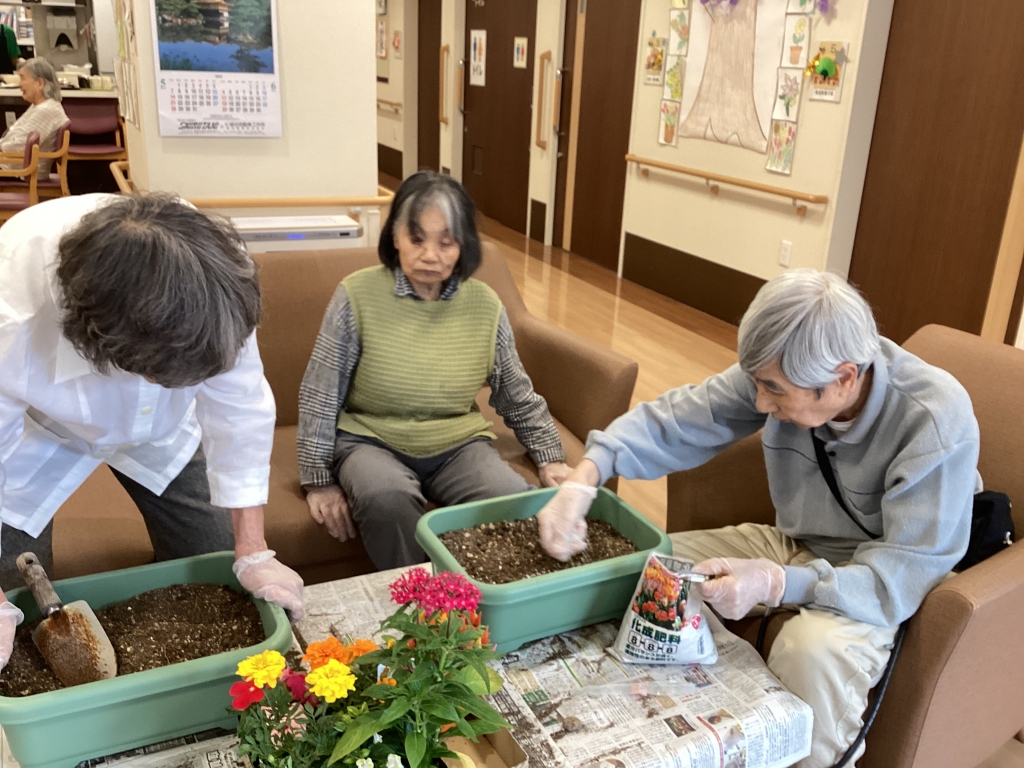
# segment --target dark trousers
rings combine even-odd
[[[112,472],[131,497],[143,516],[158,562],[212,552],[234,549],[234,535],[229,512],[210,503],[210,491],[206,474],[205,456],[201,446],[191,460],[160,496],[112,468]],[[20,530],[5,524],[0,529],[0,588],[6,590],[21,586],[25,583],[16,567],[16,559],[24,551],[34,552],[50,576],[53,568],[52,542],[53,520],[38,537],[32,537]]]
[[[346,495],[353,518],[369,556],[379,571],[424,562],[425,554],[415,539],[415,528],[428,500],[442,507],[528,491],[533,487],[509,466],[486,439],[476,439],[431,457],[415,457],[404,454],[378,441],[340,432],[336,438],[335,463],[339,483]]]

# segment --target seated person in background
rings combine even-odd
[[[517,354],[507,313],[493,289],[472,277],[483,256],[475,224],[475,207],[465,188],[448,176],[424,171],[408,178],[397,191],[379,239],[380,266],[360,270],[343,279],[328,307],[299,394],[298,459],[311,516],[341,542],[355,535],[357,527],[373,563],[381,570],[421,562],[426,559],[413,534],[427,500],[445,506],[527,491],[531,486],[502,459],[489,442],[494,436],[474,401],[483,385],[491,385],[490,402],[529,452],[545,486],[558,485],[569,473],[559,435],[544,399],[535,392]]]
[[[0,54],[0,74],[14,74],[23,61],[20,47],[17,41],[17,36],[15,30],[11,27],[7,25],[0,25],[0,34],[3,38],[0,46],[4,49]]]
[[[61,104],[60,88],[53,68],[44,58],[33,58],[23,63],[18,72],[23,99],[31,105],[26,111],[7,131],[0,139],[0,153],[23,153],[28,135],[34,131],[40,134],[40,152],[53,152],[56,148],[56,137],[59,127],[69,120]],[[39,163],[38,178],[42,180],[48,179],[52,163],[51,159],[41,159]],[[4,169],[16,169],[24,166],[21,162],[0,165]]]
[[[771,649],[767,665],[791,691],[812,706],[814,713],[812,753],[799,768],[823,768],[834,765],[858,736],[869,692],[884,670],[898,625],[916,612],[927,594],[946,577],[967,551],[974,494],[982,484],[978,473],[979,429],[968,394],[952,376],[879,337],[870,306],[842,277],[810,270],[793,270],[767,283],[753,300],[738,329],[738,364],[698,385],[687,385],[639,406],[589,437],[587,454],[568,480],[597,487],[613,476],[650,479],[699,466],[735,442],[760,430],[776,519],[775,526],[750,524],[672,534],[675,555],[697,562],[696,571],[723,576],[700,586],[707,601],[726,619],[741,619],[758,604],[798,606],[799,615],[786,622]],[[549,554],[564,559],[585,547],[579,534],[592,497],[569,481],[539,514],[542,542]],[[824,443],[824,460],[831,461],[847,513],[833,497],[818,463],[815,439]],[[863,752],[863,743],[849,764],[853,765]]]

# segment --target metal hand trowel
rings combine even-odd
[[[38,559],[33,553],[24,553],[17,558],[17,566],[37,603],[44,618],[32,634],[32,639],[43,657],[62,684],[66,687],[116,677],[116,656],[110,641],[91,607],[83,600],[62,604]]]

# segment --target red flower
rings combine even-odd
[[[635,601],[632,605],[632,610],[635,614],[640,612],[640,608],[636,602]]]
[[[674,621],[677,615],[676,608],[672,606],[667,613],[669,621]]]
[[[300,703],[304,703],[316,704],[316,697],[307,690],[305,679],[306,675],[302,673],[298,673],[286,668],[281,679],[287,686],[294,700]]]
[[[462,610],[474,611],[478,607],[481,597],[480,590],[461,575],[449,572],[443,572],[431,578],[427,581],[418,597],[418,604],[429,614],[439,610],[445,611]]]
[[[248,708],[249,706],[262,700],[264,696],[264,692],[261,688],[257,687],[250,681],[243,681],[234,683],[229,690],[229,694],[233,697],[232,704],[233,708],[240,711]]]
[[[664,622],[668,620],[668,615],[666,611],[660,610],[655,613],[656,620]]]
[[[419,601],[424,587],[432,579],[425,568],[415,568],[402,575],[389,586],[393,602],[404,605]]]
[[[641,607],[641,611],[646,614],[650,614],[654,613],[659,609],[656,603],[649,601],[644,603]]]

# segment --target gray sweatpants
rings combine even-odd
[[[201,446],[190,461],[160,496],[112,468],[112,472],[131,497],[144,518],[157,561],[168,560],[212,552],[234,549],[234,535],[229,512],[210,503],[210,493],[206,471],[205,456]],[[16,565],[16,559],[22,552],[33,551],[49,574],[52,574],[53,561],[52,548],[53,520],[38,537],[33,537],[20,530],[5,524],[0,529],[0,588],[6,590],[25,585]]]
[[[335,447],[335,466],[339,484],[346,494],[352,515],[369,556],[379,571],[424,562],[425,554],[415,539],[415,528],[428,500],[440,507],[487,499],[527,491],[533,487],[503,460],[486,438],[475,439],[431,457],[415,457],[400,452],[377,440],[339,432]]]

